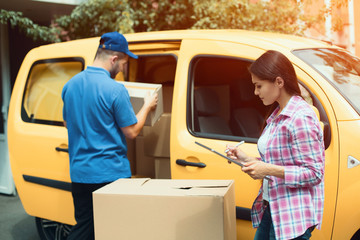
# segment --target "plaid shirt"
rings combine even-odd
[[[324,171],[325,153],[323,139],[323,133],[318,118],[310,106],[300,96],[293,96],[280,114],[276,116],[279,110],[278,106],[267,120],[267,126],[272,125],[270,128],[270,137],[266,146],[265,154],[261,156],[263,161],[277,165],[285,166],[285,179],[269,176],[274,181],[269,183],[269,201],[271,214],[275,231],[276,239],[290,239],[295,238],[301,235],[310,227],[316,225],[320,229],[322,218],[324,202]],[[259,194],[253,205],[251,215],[254,228],[258,227],[260,223],[265,209],[262,200],[262,188],[260,188]]]

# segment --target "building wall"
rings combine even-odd
[[[359,57],[360,57],[360,13],[359,15],[360,9],[360,1],[358,0],[351,0],[353,1],[354,11],[354,20],[355,38],[355,55]]]
[[[342,7],[338,9],[333,9],[332,15],[333,17],[332,25],[338,24],[337,20],[341,19],[343,30],[336,32],[332,32],[332,40],[334,44],[342,47],[346,49],[355,55],[360,57],[360,16],[358,13],[360,10],[360,1],[356,0],[348,0],[348,5]]]
[[[332,31],[331,33],[334,44],[347,49],[350,51],[352,50],[350,35],[351,28],[353,27],[350,20],[348,6],[343,6],[343,7],[335,9],[333,9],[332,13],[332,17],[331,26],[342,25],[342,30],[340,31],[334,32]]]
[[[326,35],[326,26],[325,21],[319,21],[316,25],[311,28],[307,29],[305,33],[305,36],[321,40],[330,41],[331,41],[330,37]],[[323,0],[319,0],[317,1],[305,2],[308,3],[303,5],[304,9],[303,8],[304,13],[310,16],[314,16],[318,14],[320,9],[324,9],[326,7],[324,2]]]
[[[317,25],[312,28],[307,30],[305,34],[308,38],[309,37],[321,40],[329,41],[336,45],[344,48],[351,52],[360,58],[360,15],[356,13],[360,11],[360,0],[348,0],[348,5],[340,8],[334,8],[332,11],[331,16],[328,16],[324,21],[320,21]],[[318,0],[316,1],[312,1],[310,5],[305,5],[305,12],[311,15],[316,15],[319,11],[327,6],[331,3],[331,0]],[[334,32],[331,28],[338,24],[342,25],[342,30]]]

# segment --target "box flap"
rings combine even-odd
[[[175,179],[177,180],[171,179],[173,180],[163,179],[151,179],[144,184],[143,187],[150,188],[155,187],[153,188],[162,187],[169,187],[175,189],[181,189],[202,188],[225,188],[231,185],[233,181],[234,180],[186,180],[188,179],[180,180]]]
[[[233,180],[175,180],[155,179],[151,179],[145,183],[141,186],[141,190],[143,194],[163,195],[174,196],[213,196],[215,195],[222,196],[227,192],[228,188],[233,182]]]
[[[173,184],[172,185],[173,188],[177,188],[181,189],[188,188],[199,188],[197,189],[204,188],[226,188],[232,184],[233,180],[174,180]]]
[[[156,196],[223,196],[225,195],[230,185],[233,184],[233,180],[178,180],[156,179],[142,178],[136,179],[120,179],[94,192],[96,194],[103,194],[126,195],[140,195],[147,196],[151,195]]]
[[[157,92],[163,86],[160,84],[151,84],[147,83],[131,82],[118,82],[125,86],[129,93],[129,95],[134,97],[137,96],[141,97],[146,96],[147,92]]]
[[[126,192],[132,189],[132,190],[140,187],[150,180],[150,178],[131,178],[127,179],[120,179],[113,182],[95,191],[94,193],[107,194],[117,194],[122,192]]]

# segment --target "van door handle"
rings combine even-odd
[[[176,165],[177,164],[181,166],[191,166],[195,167],[204,168],[206,167],[206,164],[201,162],[197,163],[187,161],[183,159],[177,159],[176,161]]]
[[[59,152],[64,152],[68,153],[68,151],[69,153],[68,148],[66,148],[56,147],[55,150]]]

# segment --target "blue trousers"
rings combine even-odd
[[[67,239],[68,240],[94,240],[94,228],[93,209],[93,205],[92,192],[108,184],[109,183],[95,184],[88,184],[76,183],[72,182],[72,193],[74,205],[75,213],[76,225],[72,229]]]
[[[260,224],[257,230],[255,235],[254,240],[275,240],[275,233],[270,211],[270,207],[268,206],[265,210]],[[306,230],[306,232],[302,235],[294,239],[295,240],[309,240],[311,236],[312,231],[314,230],[315,226],[313,226]]]

